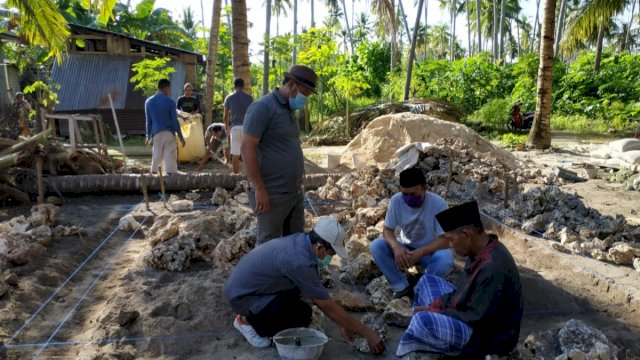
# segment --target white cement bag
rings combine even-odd
[[[598,148],[590,152],[589,155],[591,158],[600,159],[608,159],[612,156],[610,156],[611,151],[608,146],[605,145]]]
[[[626,139],[622,139],[614,141],[609,143],[609,148],[614,151],[619,152],[624,152],[636,150],[640,150],[640,140],[632,138],[628,138]]]
[[[625,161],[626,163],[633,164],[640,164],[640,150],[634,150],[632,151],[627,151],[621,154],[621,160]]]

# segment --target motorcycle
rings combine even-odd
[[[521,102],[516,102],[511,109],[511,115],[508,123],[508,127],[512,130],[530,130],[532,126],[535,114],[534,111],[525,112],[523,115],[521,112]]]

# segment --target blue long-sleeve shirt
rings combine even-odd
[[[146,134],[147,138],[151,138],[160,131],[170,131],[174,134],[177,134],[181,140],[184,140],[177,117],[176,104],[171,98],[158,91],[156,94],[146,100],[145,104],[146,126]]]

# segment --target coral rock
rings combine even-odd
[[[633,263],[636,252],[636,249],[625,243],[615,243],[609,250],[609,255],[612,261],[620,265],[630,265]]]
[[[135,219],[133,215],[129,214],[121,218],[118,226],[119,230],[128,232],[138,230],[141,226],[141,224]]]
[[[228,200],[229,196],[226,190],[223,188],[217,187],[219,188],[216,188],[212,195],[211,201],[213,205],[218,206],[223,206],[226,202]]]
[[[340,281],[351,284],[365,285],[372,279],[380,275],[380,271],[374,263],[370,254],[362,253],[356,259],[349,261],[345,266],[343,263],[343,273],[339,275]]]
[[[410,301],[408,297],[404,297],[399,299],[395,299],[390,302],[386,308],[382,316],[385,323],[391,325],[403,327],[408,327],[412,317],[413,313],[412,306]]]
[[[372,307],[371,302],[363,294],[349,291],[345,290],[342,290],[337,293],[331,296],[335,301],[342,306],[348,311],[361,312],[369,311]]]

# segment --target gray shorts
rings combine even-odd
[[[269,240],[304,231],[304,199],[302,189],[297,192],[282,194],[269,194],[270,206],[269,211],[256,214],[257,220],[257,244],[261,244]],[[255,189],[249,187],[248,194],[250,204],[255,212]]]

